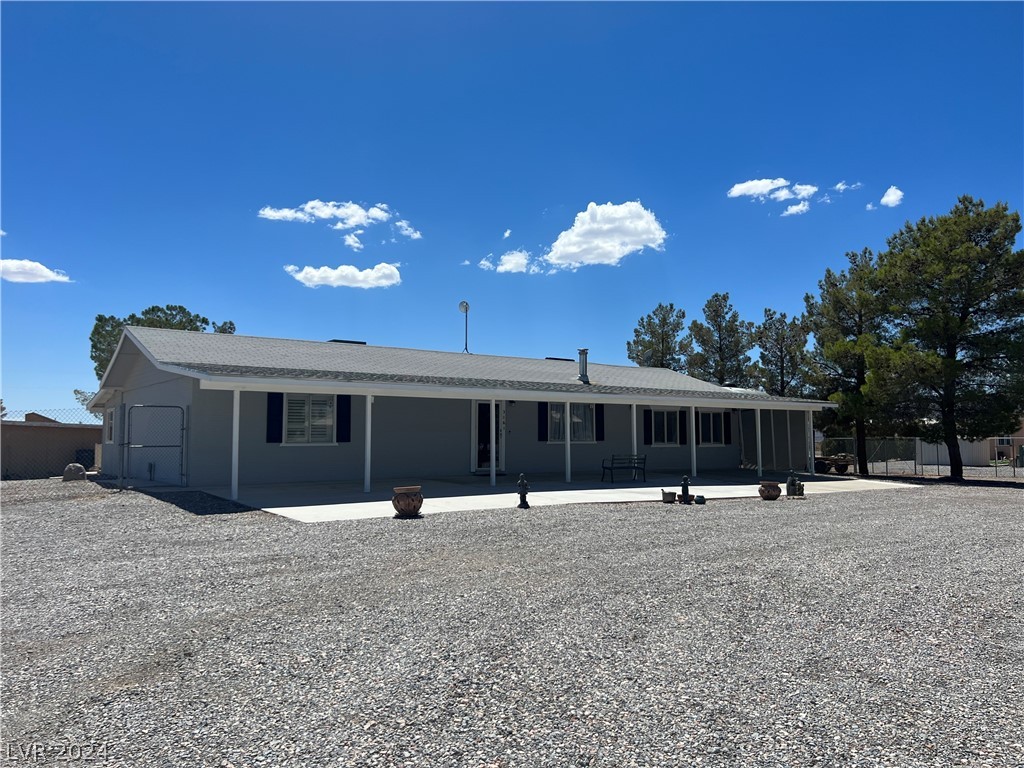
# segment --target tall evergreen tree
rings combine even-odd
[[[206,331],[212,324],[208,318],[191,312],[181,305],[169,305],[162,307],[153,305],[137,315],[133,313],[123,319],[115,316],[97,315],[90,337],[91,349],[90,353],[97,379],[101,379],[115,351],[124,327],[128,325],[194,331]],[[213,332],[231,334],[235,333],[235,324],[230,320],[220,324],[212,323]]]
[[[799,316],[790,320],[785,313],[778,313],[766,307],[763,322],[754,329],[754,339],[760,350],[757,378],[762,388],[768,394],[783,397],[798,397],[804,394],[805,386],[808,330],[804,317]]]
[[[923,424],[947,446],[952,479],[963,479],[963,465],[958,438],[975,439],[1016,431],[1024,414],[1024,250],[1014,251],[1015,238],[1021,231],[1020,215],[1001,203],[987,209],[982,201],[963,195],[948,214],[908,223],[887,241],[888,250],[879,256],[879,281],[900,343],[895,348],[878,350],[868,380],[869,388],[882,392],[903,391],[915,405]]]
[[[884,305],[877,294],[877,260],[870,248],[859,252],[847,252],[849,268],[837,274],[828,268],[819,284],[819,297],[805,295],[807,327],[815,338],[810,361],[810,383],[820,397],[826,397],[838,405],[835,417],[837,424],[854,427],[859,474],[869,474],[866,440],[869,416],[873,407],[867,398],[868,352],[887,339]]]
[[[692,348],[688,336],[683,336],[685,325],[685,310],[677,309],[672,302],[666,305],[659,303],[653,312],[641,318],[634,332],[634,338],[632,342],[627,341],[627,354],[630,360],[642,367],[668,368],[675,371],[682,370],[685,358],[690,354]]]
[[[698,349],[687,360],[687,373],[692,376],[724,386],[753,387],[755,367],[749,355],[753,347],[753,323],[740,320],[739,315],[730,302],[728,293],[715,293],[705,304],[703,310],[705,322],[693,321],[689,328],[692,340]]]

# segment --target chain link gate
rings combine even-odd
[[[126,440],[122,445],[122,454],[125,466],[123,479],[159,484],[183,486],[187,485],[185,451],[187,425],[185,408],[181,406],[153,405],[132,405],[127,408]]]

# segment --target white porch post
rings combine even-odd
[[[565,483],[571,483],[571,412],[570,404],[567,400],[564,404],[564,413],[563,420],[565,453]]]
[[[696,411],[695,406],[689,406],[689,415],[687,428],[688,430],[688,439],[691,450],[691,479],[696,478],[697,474],[697,455],[696,432],[695,415]]]
[[[370,493],[371,473],[372,415],[372,411],[373,395],[366,395],[365,400],[365,429],[364,452],[364,479],[363,492]]]
[[[489,431],[490,435],[490,487],[496,486],[496,466],[497,462],[496,447],[497,443],[496,406],[496,402],[493,397],[490,401],[490,427]]]
[[[794,468],[793,466],[792,443],[792,421],[789,411],[785,411],[786,417],[786,427],[788,446],[788,468],[791,472]]]
[[[636,422],[637,407],[635,403],[630,404],[631,416],[631,423],[632,427],[631,432],[631,453],[636,456],[637,452],[637,420]]]
[[[809,411],[805,411],[805,427],[807,447],[807,470],[812,476],[815,474],[814,463],[814,442],[812,413]]]
[[[240,435],[240,390],[232,390],[232,433],[231,456],[231,484],[230,499],[234,501],[238,500],[239,455]]]
[[[755,427],[757,450],[756,449],[757,461],[757,475],[759,479],[763,476],[762,457],[762,440],[761,417],[761,408],[755,408]]]
[[[774,415],[776,411],[770,411],[771,417],[771,425],[772,455],[773,470],[778,470],[777,463],[777,446],[776,439],[775,420],[776,420]]]

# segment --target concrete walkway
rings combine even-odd
[[[408,481],[379,481],[368,495],[356,484],[335,483],[285,484],[242,486],[238,502],[301,522],[321,522],[391,517],[395,514],[391,501],[391,486],[414,484]],[[661,502],[661,489],[680,491],[679,478],[648,476],[648,483],[625,481],[617,484],[601,483],[597,478],[585,478],[568,484],[550,476],[531,478],[528,499],[531,508],[565,504],[640,502]],[[500,476],[497,487],[491,488],[486,478],[469,477],[434,479],[423,482],[424,503],[420,514],[427,515],[448,512],[515,508],[519,501],[514,476]],[[751,471],[732,473],[710,473],[691,482],[691,494],[702,495],[707,499],[758,498],[758,481]],[[800,475],[807,495],[898,488],[911,489],[919,486],[897,482],[850,477]],[[228,488],[202,488],[215,496],[228,497]],[[780,481],[784,488],[787,474],[769,473],[764,478]]]

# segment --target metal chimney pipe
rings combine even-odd
[[[589,381],[587,369],[587,362],[588,348],[578,348],[579,358],[579,373],[578,380],[589,385]]]

